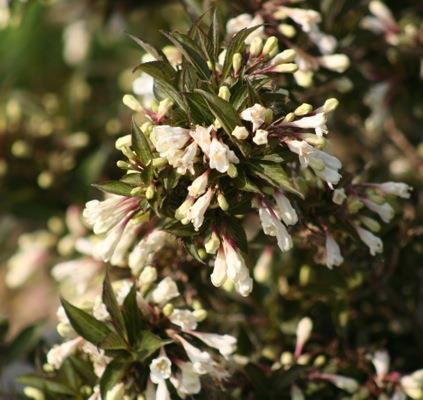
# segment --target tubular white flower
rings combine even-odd
[[[111,259],[118,244],[120,240],[125,227],[125,223],[120,223],[115,226],[110,230],[108,232],[103,239],[96,243],[94,250],[94,256],[107,262]]]
[[[137,224],[129,222],[125,227],[123,231],[120,239],[114,250],[114,251],[110,259],[110,264],[117,266],[125,266],[126,264],[127,254],[129,249],[133,243],[135,238],[138,231],[139,226]]]
[[[261,129],[257,129],[253,138],[253,142],[258,145],[263,145],[268,144],[268,131]]]
[[[229,167],[230,163],[239,163],[239,160],[233,151],[229,149],[227,145],[223,143],[216,138],[213,138],[210,145],[209,157],[210,161],[209,162],[210,168],[215,169],[220,172],[223,173],[227,172]]]
[[[312,320],[308,317],[303,317],[299,322],[297,326],[296,333],[296,341],[295,356],[298,357],[300,356],[303,348],[306,343],[309,339],[313,328],[313,324]]]
[[[172,153],[183,148],[190,138],[190,134],[189,130],[179,127],[174,127],[166,125],[159,125],[153,127],[152,134],[154,138],[155,146],[156,150],[159,152],[161,157],[169,158]]]
[[[363,202],[366,206],[368,208],[372,211],[378,214],[382,220],[386,223],[390,222],[394,216],[394,211],[392,207],[387,203],[385,203],[381,205],[367,199],[362,199]]]
[[[371,360],[372,363],[376,371],[376,374],[378,382],[381,383],[386,375],[388,374],[390,366],[390,358],[388,352],[384,350],[380,351],[378,351],[373,354]]]
[[[201,386],[200,375],[195,371],[192,362],[181,362],[177,364],[180,369],[182,371],[175,376],[177,377],[172,377],[171,381],[180,396],[184,398],[187,395],[197,394],[201,391]]]
[[[140,286],[149,285],[157,280],[157,269],[151,266],[146,266],[142,271],[138,279],[138,283]]]
[[[278,214],[286,225],[294,225],[298,222],[298,218],[297,214],[295,210],[292,206],[288,198],[281,192],[276,192],[273,196],[276,202]]]
[[[327,121],[325,112],[319,112],[311,116],[307,116],[291,122],[286,122],[281,125],[291,126],[303,129],[314,129],[316,134],[321,137],[328,132],[326,124]]]
[[[157,384],[161,381],[168,379],[171,375],[171,363],[170,359],[166,356],[162,355],[152,360],[150,364],[150,378],[153,383]]]
[[[207,188],[208,182],[209,171],[206,171],[195,179],[192,183],[188,188],[188,192],[190,196],[196,198],[204,194]]]
[[[198,147],[197,143],[193,142],[186,147],[184,151],[181,155],[175,153],[175,159],[172,159],[171,165],[176,167],[177,172],[182,175],[185,175],[188,170],[191,174],[195,174],[194,168],[194,164],[198,151]]]
[[[80,336],[76,338],[65,342],[59,345],[55,345],[52,349],[50,349],[47,355],[47,362],[51,365],[56,369],[60,368],[66,358],[75,353],[78,348],[83,344],[83,340]]]
[[[213,271],[210,277],[211,281],[214,286],[219,287],[224,283],[227,277],[227,268],[225,254],[223,248],[224,247],[220,247],[218,251],[215,259]]]
[[[256,103],[253,106],[242,111],[240,115],[242,119],[251,122],[253,125],[253,129],[254,133],[265,121],[266,113],[266,108],[261,105]]]
[[[263,230],[266,235],[273,236],[277,238],[278,245],[281,251],[287,251],[291,249],[293,245],[291,236],[290,236],[285,227],[279,220],[274,212],[273,212],[267,207],[259,207],[259,215]]]
[[[267,246],[258,259],[254,268],[254,277],[257,282],[264,283],[270,278],[271,274],[271,267],[272,263],[273,253],[272,247]]]
[[[254,17],[249,14],[243,13],[234,18],[229,19],[226,25],[226,29],[228,36],[232,36],[241,30],[247,28],[263,24],[263,20],[261,16],[257,15]],[[248,36],[245,40],[245,44],[251,44],[254,39],[258,37],[264,37],[264,27],[260,26]]]
[[[374,235],[374,234],[367,230],[356,225],[355,228],[360,238],[368,247],[370,251],[370,254],[374,256],[377,253],[381,253],[383,250],[383,243],[380,238]]]
[[[213,368],[213,361],[209,353],[205,351],[202,351],[188,342],[188,341],[176,334],[176,337],[180,342],[184,348],[185,351],[193,366],[193,370],[198,374],[203,375],[209,373]]]
[[[344,260],[341,254],[340,248],[338,244],[330,233],[327,233],[326,236],[325,250],[326,250],[325,258],[325,262],[328,268],[332,269],[333,266],[339,266],[342,264]]]
[[[402,182],[394,182],[390,181],[385,183],[374,185],[384,192],[388,194],[392,194],[398,196],[402,198],[410,198],[412,187]]]
[[[188,331],[195,330],[197,327],[197,320],[192,312],[188,310],[176,309],[175,309],[170,316],[169,319],[172,323],[179,326],[184,331]]]
[[[152,299],[155,303],[159,304],[163,304],[176,297],[180,295],[178,288],[175,282],[169,276],[160,281],[157,287],[153,290],[152,295]]]
[[[339,375],[331,374],[321,374],[323,379],[324,379],[330,382],[337,387],[350,393],[354,393],[358,390],[359,386],[358,382],[354,379],[349,377]]]
[[[186,215],[187,219],[191,221],[195,229],[197,232],[203,223],[204,219],[204,215],[208,208],[213,197],[214,193],[213,189],[209,188],[205,194],[198,198],[192,206],[188,210]]]
[[[214,126],[210,126],[207,128],[200,126],[197,125],[194,131],[191,131],[190,134],[191,136],[200,148],[201,148],[202,152],[208,156],[210,152],[211,138],[211,132]]]
[[[192,335],[198,338],[209,346],[214,348],[218,350],[223,357],[227,357],[233,353],[236,349],[237,343],[237,339],[230,335],[224,334],[226,335],[221,335],[212,333],[196,332],[191,332]]]

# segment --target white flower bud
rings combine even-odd
[[[139,286],[146,286],[156,281],[157,277],[157,269],[151,266],[146,266],[141,272],[140,277],[139,275],[138,282]]]
[[[231,94],[228,87],[226,86],[221,86],[219,89],[218,96],[224,100],[227,101],[229,101]]]
[[[208,178],[209,172],[207,171],[201,175],[196,178],[188,188],[188,192],[190,196],[196,198],[204,194],[207,188],[208,182]]]
[[[169,277],[164,278],[152,292],[152,298],[154,302],[158,304],[165,303],[170,300],[180,295],[176,283]]]
[[[278,29],[278,30],[280,33],[288,38],[291,38],[295,36],[296,35],[296,31],[295,27],[289,24],[281,23],[283,24],[279,24]]]
[[[232,135],[238,139],[239,140],[243,140],[247,138],[249,134],[248,130],[243,126],[236,126],[234,130],[232,131]]]
[[[253,142],[258,145],[263,145],[268,144],[268,131],[262,129],[258,129],[255,133],[254,137],[253,138]]]
[[[260,37],[256,37],[252,40],[249,51],[251,55],[251,56],[256,57],[262,52],[263,46],[263,41]]]
[[[298,358],[301,354],[303,347],[310,337],[312,331],[313,325],[313,323],[311,319],[307,317],[303,317],[299,322],[297,326],[296,335],[297,339],[296,341],[295,356]]]
[[[271,57],[272,57],[277,53],[278,49],[278,39],[274,36],[270,36],[266,41],[263,48],[262,53],[264,55],[268,55]]]
[[[332,54],[330,55],[325,55],[321,57],[318,58],[320,65],[321,65],[326,68],[334,71],[340,73],[342,73],[349,67],[350,63],[349,59],[346,55],[342,54]]]
[[[232,64],[233,70],[235,75],[237,75],[241,67],[242,63],[242,55],[239,53],[235,53],[232,59]]]
[[[274,57],[271,62],[271,65],[277,65],[285,63],[290,63],[294,61],[296,56],[296,54],[295,50],[291,49],[286,49]]]
[[[122,150],[120,149],[127,146],[131,146],[132,142],[131,135],[129,134],[118,138],[115,142],[115,148],[118,150]]]
[[[302,104],[294,110],[294,114],[297,116],[303,116],[308,114],[312,112],[313,111],[313,107],[309,104],[308,103],[304,103]]]
[[[297,71],[298,69],[298,65],[294,63],[288,63],[284,64],[279,64],[272,68],[272,72],[281,73],[293,73]]]
[[[217,197],[218,204],[220,208],[224,211],[227,211],[229,209],[229,205],[225,197],[222,193],[219,193]]]
[[[45,397],[41,390],[38,389],[33,387],[25,387],[23,391],[26,397],[35,400],[45,400]]]
[[[159,119],[166,115],[173,105],[175,103],[170,99],[168,98],[163,100],[159,103],[158,112],[158,117]]]
[[[326,100],[323,106],[323,111],[326,113],[332,112],[334,110],[338,107],[339,103],[339,101],[335,98],[330,98]]]
[[[219,248],[220,246],[220,240],[218,236],[215,232],[212,232],[212,233],[208,240],[206,241],[205,246],[206,252],[209,254],[215,254]]]
[[[410,198],[410,193],[412,189],[413,188],[404,183],[400,182],[387,182],[380,184],[376,185],[379,189],[386,193],[396,195],[402,198]]]
[[[127,94],[125,95],[124,95],[122,100],[123,104],[132,110],[136,112],[143,112],[143,108],[139,102],[133,95]]]
[[[341,189],[335,189],[333,192],[332,196],[332,200],[335,204],[342,205],[344,201],[345,201],[347,197],[343,188],[339,188]]]

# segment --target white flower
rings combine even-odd
[[[276,192],[273,196],[276,202],[278,214],[286,225],[294,225],[298,222],[298,218],[297,214],[295,210],[292,206],[289,200],[285,195],[280,192]]]
[[[254,18],[250,15],[246,13],[243,13],[234,18],[228,20],[226,27],[227,35],[232,36],[241,30],[247,28],[263,24],[263,20],[260,15],[255,16]],[[264,37],[264,27],[260,26],[254,31],[245,39],[245,43],[249,44],[257,37]]]
[[[175,337],[180,341],[185,351],[193,366],[193,370],[197,373],[201,375],[209,373],[213,367],[213,361],[209,353],[205,351],[202,351],[196,347],[192,345],[187,341],[177,334]]]
[[[329,154],[314,148],[305,141],[293,140],[289,140],[287,143],[290,150],[291,151],[299,155],[300,164],[304,168],[310,166],[316,175],[328,183],[328,185],[332,188],[333,184],[337,184],[342,176],[337,172],[342,166],[341,162],[335,157]]]
[[[307,317],[303,317],[299,322],[297,326],[296,333],[296,341],[295,356],[298,357],[300,356],[303,348],[305,344],[308,340],[310,337],[313,327],[313,323],[311,319]]]
[[[132,89],[135,94],[142,97],[143,104],[146,106],[155,98],[153,90],[154,88],[154,78],[147,74],[143,72],[134,80],[132,84]]]
[[[271,269],[273,254],[272,247],[267,246],[258,259],[254,268],[254,277],[257,282],[264,283],[270,278],[271,274]]]
[[[77,338],[63,343],[59,345],[55,345],[47,354],[47,362],[51,365],[56,369],[59,369],[66,358],[75,353],[75,352],[81,345],[83,341],[82,337],[77,337]]]
[[[207,192],[196,200],[194,204],[189,208],[187,213],[186,218],[191,221],[195,229],[197,232],[203,223],[204,219],[204,215],[207,210],[214,195],[214,192],[210,187]]]
[[[373,364],[376,371],[376,374],[378,382],[381,383],[386,375],[388,374],[390,365],[390,358],[388,352],[383,350],[384,351],[379,351],[375,352],[372,356],[371,361]]]
[[[291,249],[293,244],[292,239],[285,227],[279,220],[274,212],[267,207],[259,207],[259,215],[263,230],[266,235],[273,236],[277,238],[278,245],[281,251],[287,251]]]
[[[169,276],[161,280],[157,287],[153,290],[152,294],[152,298],[154,302],[160,304],[165,303],[172,299],[180,295],[176,283]]]
[[[417,400],[421,399],[423,395],[423,369],[420,369],[411,374],[403,376],[400,381],[402,387],[405,393],[411,398]]]
[[[327,133],[326,120],[326,116],[324,112],[318,112],[314,115],[310,116],[306,116],[297,120],[290,122],[286,122],[281,125],[287,126],[291,126],[303,129],[315,129],[315,133],[320,137]]]
[[[194,168],[194,162],[195,162],[198,150],[198,146],[197,143],[193,142],[186,147],[182,154],[175,155],[175,157],[172,161],[172,166],[176,167],[177,172],[182,175],[186,174],[187,171],[190,171],[191,175],[195,173]]]
[[[370,251],[371,255],[373,255],[373,256],[377,253],[381,253],[383,250],[383,244],[380,238],[374,235],[374,234],[367,230],[358,226],[354,226],[360,238],[368,247]]]
[[[255,132],[265,121],[266,112],[266,108],[259,104],[253,104],[255,105],[242,111],[240,115],[242,119],[251,122],[253,125],[253,131]]]
[[[192,183],[188,188],[188,192],[190,196],[196,198],[204,194],[207,188],[208,182],[209,171],[206,171],[195,179]]]
[[[172,313],[169,318],[172,323],[179,326],[184,331],[188,331],[195,330],[197,327],[197,321],[193,313],[189,310],[175,309]]]
[[[346,200],[347,196],[344,189],[342,188],[338,189],[336,189],[333,191],[332,200],[335,204],[340,205],[342,205],[345,200]]]
[[[108,391],[106,395],[105,400],[120,400],[124,397],[125,391],[125,387],[123,383],[116,384],[113,388]]]
[[[166,125],[159,125],[153,127],[152,134],[154,138],[155,146],[156,150],[159,152],[161,157],[167,158],[172,155],[172,153],[179,149],[183,148],[188,141],[190,137],[189,130],[179,127],[174,127]]]
[[[224,247],[220,247],[218,251],[215,259],[213,271],[210,277],[211,281],[214,286],[219,287],[224,283],[227,277],[226,274],[227,268],[225,254],[223,248]]]
[[[107,366],[113,359],[107,356],[106,357],[104,350],[100,349],[96,346],[89,342],[85,341],[82,348],[83,352],[87,354],[92,362],[93,363],[94,371],[97,377],[101,377],[104,371]]]
[[[166,381],[164,380],[160,380],[157,385],[157,389],[155,395],[150,399],[159,400],[171,400],[170,394],[167,388]]]
[[[208,156],[210,152],[211,138],[211,132],[214,126],[210,126],[207,128],[200,126],[197,125],[194,131],[191,131],[190,134],[191,136],[200,148],[201,148],[202,152]]]
[[[89,49],[90,41],[91,36],[89,31],[87,21],[79,19],[65,27],[63,34],[64,43],[63,52],[63,57],[66,63],[72,66],[79,64],[84,61],[87,55]]]
[[[372,211],[378,214],[382,220],[386,223],[389,223],[394,216],[394,211],[392,207],[387,203],[385,203],[381,205],[367,199],[362,199],[363,203]]]
[[[410,198],[412,187],[402,182],[392,182],[391,181],[380,184],[375,185],[381,190],[386,193],[396,195],[402,198]]]
[[[243,126],[236,126],[234,130],[232,131],[232,135],[238,139],[238,140],[242,140],[246,139],[249,135],[249,133],[247,129]]]
[[[276,19],[280,19],[286,16],[290,18],[296,23],[301,26],[302,30],[307,33],[311,31],[317,24],[321,22],[321,18],[320,14],[316,11],[308,9],[294,8],[280,6],[275,13],[274,16]]]
[[[227,145],[223,143],[216,138],[213,138],[210,145],[209,157],[210,161],[209,162],[210,168],[215,169],[220,172],[223,173],[227,172],[229,167],[230,163],[239,163],[239,160],[233,151],[229,149]]]
[[[110,259],[110,264],[118,266],[125,266],[126,264],[128,251],[135,239],[139,229],[139,225],[135,223],[130,223],[133,221],[129,221],[122,233],[119,241],[114,250],[112,255]]]
[[[138,279],[138,282],[140,286],[146,286],[156,281],[157,277],[157,269],[151,266],[146,266],[142,271]]]
[[[326,236],[325,250],[326,250],[325,258],[325,262],[328,268],[330,268],[330,269],[334,266],[338,266],[342,264],[344,260],[341,254],[340,248],[337,242],[336,242],[331,234],[327,233]]]
[[[253,142],[258,145],[264,145],[268,143],[268,131],[261,129],[257,129],[253,138]]]
[[[172,383],[176,388],[179,395],[184,398],[186,395],[197,394],[201,391],[201,385],[200,376],[194,369],[192,362],[181,362],[177,364],[181,371],[176,377],[172,377],[171,380]]]
[[[236,349],[237,343],[237,339],[230,335],[224,334],[226,335],[221,335],[217,334],[200,332],[192,332],[191,334],[198,338],[209,346],[214,348],[218,350],[220,354],[226,357],[232,354]]]
[[[342,73],[349,67],[350,63],[349,59],[346,55],[342,54],[332,54],[330,55],[325,55],[321,57],[318,57],[318,61],[321,66],[339,73]]]
[[[168,379],[171,375],[171,362],[168,357],[164,356],[159,356],[151,361],[150,366],[150,378],[153,383],[157,384],[161,381]]]

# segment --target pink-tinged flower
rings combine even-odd
[[[307,317],[303,317],[299,322],[297,326],[296,333],[296,338],[297,336],[296,342],[295,355],[297,358],[301,355],[303,347],[309,339],[313,328],[313,323],[311,319]]]
[[[265,121],[266,117],[266,108],[259,104],[254,104],[253,106],[248,108],[243,111],[242,111],[240,115],[242,119],[251,122],[253,125],[253,129],[254,133]]]
[[[340,248],[338,244],[330,233],[326,233],[325,252],[325,262],[327,266],[330,270],[333,266],[338,266],[342,264],[344,260],[341,253]]]
[[[191,332],[192,335],[198,338],[202,341],[209,346],[214,348],[218,350],[222,356],[227,357],[233,353],[236,350],[237,342],[236,338],[230,335],[221,335],[212,333],[196,332]]]
[[[287,251],[291,249],[293,245],[292,239],[285,227],[281,222],[276,214],[273,210],[268,207],[263,205],[259,207],[259,215],[263,230],[263,232],[267,235],[276,237],[278,245],[281,251]]]
[[[191,221],[193,225],[195,230],[198,231],[204,221],[204,217],[214,195],[214,189],[209,188],[206,193],[197,199],[193,205],[189,208],[187,213],[186,218]]]
[[[209,158],[209,162],[210,168],[215,169],[220,172],[223,173],[227,172],[230,164],[232,163],[236,164],[239,163],[239,159],[232,150],[230,150],[228,146],[216,138],[213,138],[210,145]]]

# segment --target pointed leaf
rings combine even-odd
[[[123,379],[129,366],[128,363],[115,359],[108,364],[102,375],[100,379],[100,391],[102,400],[107,398],[107,393]]]
[[[132,145],[133,149],[141,162],[142,162],[144,166],[149,164],[153,157],[148,140],[147,139],[142,131],[135,122],[133,119],[132,124]]]
[[[126,337],[126,332],[123,317],[119,305],[117,301],[111,284],[110,279],[108,272],[106,272],[105,277],[103,283],[102,296],[102,300],[106,307],[106,308],[110,315],[112,323],[116,330],[122,337]]]
[[[133,188],[132,186],[126,183],[119,181],[109,181],[99,184],[93,184],[93,186],[103,191],[103,192],[110,193],[123,196],[130,196],[131,191]]]

